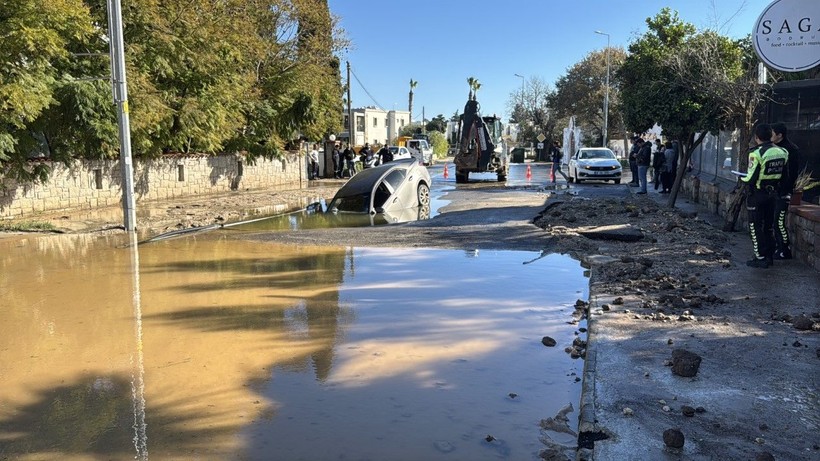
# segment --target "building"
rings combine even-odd
[[[400,129],[410,123],[410,112],[393,110],[388,111],[374,107],[352,108],[355,123],[352,137],[349,132],[349,115],[345,110],[343,127],[347,130],[340,134],[340,138],[350,141],[352,145],[356,146],[368,143],[372,144],[395,143]]]

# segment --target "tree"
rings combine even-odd
[[[2,42],[0,49],[0,167],[3,174],[23,181],[44,180],[50,171],[46,164],[35,164],[32,169],[28,169],[27,160],[29,156],[42,151],[42,145],[48,142],[39,134],[30,128],[37,123],[42,113],[55,103],[55,86],[68,84],[74,80],[66,75],[66,69],[72,62],[71,51],[82,51],[79,45],[95,35],[89,9],[82,0],[67,0],[59,2],[45,2],[33,0],[17,0],[0,3],[0,35]],[[91,85],[82,85],[83,89]]]
[[[757,121],[759,104],[766,99],[766,85],[759,85],[757,78],[757,68],[758,60],[752,46],[750,37],[735,41],[711,31],[705,31],[688,39],[681,48],[680,52],[670,58],[670,67],[681,80],[707,97],[716,105],[720,125],[725,129],[739,129],[740,150],[744,151],[751,142],[751,130]],[[737,192],[727,214],[724,230],[728,231],[733,230],[745,195]],[[739,170],[746,170],[748,157],[741,154],[739,158]]]
[[[410,114],[411,120],[413,115],[413,110],[414,90],[418,84],[419,83],[411,78],[410,82],[408,83],[410,84],[409,99],[408,110]]]
[[[619,83],[625,127],[634,132],[643,133],[656,123],[662,126],[664,134],[667,138],[678,140],[681,154],[677,175],[669,201],[669,206],[673,207],[685,170],[694,149],[701,143],[707,132],[719,129],[720,113],[719,106],[713,97],[694,88],[676,72],[671,71],[670,60],[682,50],[685,43],[695,35],[695,27],[680,20],[676,12],[664,7],[655,17],[646,19],[649,30],[629,45],[629,54],[616,74]],[[697,67],[697,62],[687,61],[686,66]]]
[[[425,127],[428,132],[433,131],[437,131],[443,133],[446,131],[447,124],[447,120],[443,114],[439,114],[434,117],[427,123]]]
[[[548,105],[558,119],[569,119],[572,115],[576,116],[576,124],[581,127],[583,133],[597,133],[597,145],[601,144],[603,134],[604,112],[603,103],[606,97],[607,49],[590,52],[585,58],[568,69],[567,73],[559,78],[555,85],[555,91],[549,95]],[[623,134],[623,119],[618,109],[620,97],[617,85],[611,81],[609,95],[608,133],[612,134],[611,139],[615,139],[618,134]],[[610,74],[615,75],[626,57],[626,52],[621,48],[610,48]]]
[[[539,134],[543,134],[549,138],[553,139],[557,121],[548,103],[552,92],[548,84],[541,77],[530,77],[520,89],[515,91],[510,95],[508,102],[508,108],[511,114],[511,119],[519,123],[519,140],[534,141]]]
[[[481,83],[476,78],[472,77],[468,77],[467,80],[470,90],[468,97],[468,100],[475,100],[477,91],[481,87]]]
[[[133,0],[123,9],[133,155],[148,158],[169,151],[216,153],[225,151],[246,153],[250,161],[257,155],[276,156],[297,133],[316,140],[340,129],[341,91],[339,63],[334,53],[346,44],[336,18],[330,15],[326,0],[165,0]],[[109,85],[104,81],[88,81],[83,78],[110,75],[108,59],[80,54],[108,52],[107,30],[97,25],[107,24],[106,0],[65,0],[58,2],[22,0],[0,3],[0,35],[4,40],[0,52],[0,173],[23,180],[44,179],[49,171],[46,163],[30,167],[26,158],[36,153],[67,164],[74,158],[110,158],[118,155],[117,122]]]
[[[434,156],[437,158],[442,158],[446,156],[448,152],[449,145],[443,132],[436,131],[432,131],[428,133],[431,146],[433,150]]]

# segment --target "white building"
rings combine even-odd
[[[345,110],[344,117],[344,128],[348,130],[340,134],[341,139],[351,139],[351,144],[355,146],[367,143],[374,144],[381,144],[386,143],[394,144],[401,128],[410,123],[410,113],[406,111],[391,110],[387,111],[375,107],[353,108],[352,111],[355,122],[353,136],[349,135],[349,114]]]

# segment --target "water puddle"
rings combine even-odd
[[[0,240],[0,428],[0,455],[16,459],[125,459],[410,459],[536,459],[543,436],[573,446],[574,436],[541,431],[538,423],[569,403],[578,404],[582,361],[572,359],[562,350],[574,340],[574,329],[567,324],[576,298],[586,298],[588,281],[578,263],[564,256],[528,252],[285,246],[271,243],[233,241],[219,231],[136,246],[118,236],[25,236]],[[555,337],[559,345],[551,349],[540,344],[543,336]],[[570,414],[570,428],[577,426],[576,412]]]

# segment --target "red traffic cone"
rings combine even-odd
[[[449,178],[448,169],[448,165],[445,163],[444,165],[443,178],[445,178],[445,179]]]
[[[529,165],[527,165],[526,175],[526,179],[529,180],[532,178],[531,166]]]

